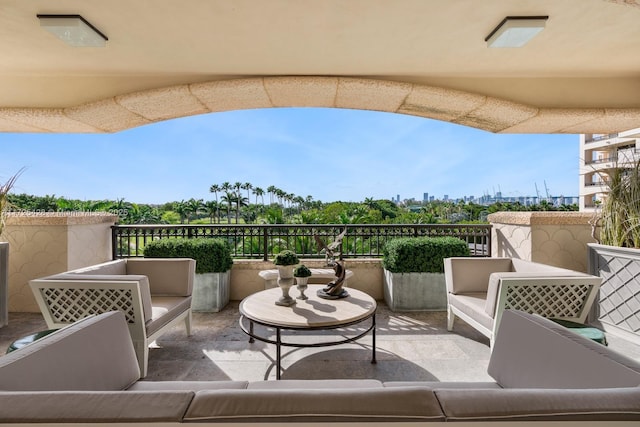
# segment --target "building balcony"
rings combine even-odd
[[[460,320],[452,333],[446,330],[446,312],[395,313],[389,310],[382,301],[382,270],[379,259],[353,259],[346,260],[354,275],[348,286],[365,291],[379,301],[377,345],[379,361],[377,365],[362,362],[370,359],[369,338],[340,347],[286,351],[283,361],[283,379],[370,378],[393,380],[485,381],[489,378],[486,372],[490,351],[488,339]],[[231,303],[219,313],[194,313],[194,335],[187,338],[181,325],[161,337],[150,350],[148,380],[261,380],[275,377],[274,350],[270,345],[262,343],[249,344],[238,323],[238,301],[264,283],[256,273],[271,262],[260,259],[233,262]],[[589,224],[592,214],[577,212],[505,212],[491,215],[491,255],[515,257],[585,272],[587,270],[586,245],[592,241]],[[60,271],[97,262],[93,258],[110,259],[111,226],[102,217],[90,220],[48,219],[42,218],[22,219],[18,224],[9,220],[7,233],[17,238],[22,234],[23,242],[17,242],[11,268],[13,285],[28,279],[23,274],[40,264],[42,268],[56,263]],[[18,337],[47,328],[38,309],[26,303],[29,296],[26,289],[13,286],[9,325],[0,329],[0,351]],[[609,333],[607,337],[611,347],[640,361],[640,344]],[[27,257],[26,251],[29,244],[39,247],[48,247],[49,258],[44,259],[41,251]],[[46,275],[47,271],[34,269],[36,277]]]

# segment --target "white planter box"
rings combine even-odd
[[[599,289],[599,295],[590,312],[589,321],[608,332],[613,332],[635,343],[640,343],[640,249],[618,247],[589,243],[588,248],[588,273],[602,277],[603,281]]]
[[[222,273],[204,273],[195,275],[194,283],[194,287],[192,295],[192,310],[202,312],[217,312],[223,309],[229,303],[230,289],[230,271]]]
[[[392,311],[446,311],[447,305],[447,294],[444,273],[392,273],[384,268],[384,298],[386,303]]]

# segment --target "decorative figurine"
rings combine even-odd
[[[337,261],[336,262],[336,257],[341,260],[342,256],[342,241],[347,231],[346,227],[336,238],[333,242],[327,245],[318,235],[313,235],[320,249],[320,252],[324,250],[327,263],[327,266],[333,267],[336,277],[336,279],[328,283],[324,288],[317,291],[318,296],[325,299],[337,299],[344,298],[349,296],[348,292],[343,287],[346,274],[346,270],[342,261]],[[336,253],[336,251],[339,247],[340,251]]]

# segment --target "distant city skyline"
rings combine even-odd
[[[192,198],[215,200],[208,188],[213,184],[248,182],[265,190],[270,184],[295,195],[322,201],[362,201],[367,198],[388,199],[399,193],[403,198],[420,200],[424,192],[452,197],[479,196],[498,189],[506,196],[535,195],[535,184],[541,187],[546,180],[552,195],[578,195],[579,135],[521,135],[495,134],[463,126],[405,115],[367,111],[312,108],[281,108],[223,112],[166,121],[112,134],[0,134],[3,155],[0,159],[0,181],[4,181],[22,167],[26,168],[13,191],[41,196],[52,195],[82,200],[123,199],[131,202],[156,204]]]

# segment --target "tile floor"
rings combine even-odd
[[[446,332],[446,312],[393,313],[381,302],[377,314],[377,364],[371,364],[371,339],[370,334],[356,342],[333,347],[313,348],[283,348],[282,379],[374,378],[382,380],[492,381],[486,372],[490,353],[487,339],[460,320],[456,321],[454,332]],[[254,380],[275,379],[275,345],[260,342],[250,343],[238,324],[238,302],[232,302],[220,313],[194,313],[193,335],[187,338],[183,326],[178,326],[160,338],[150,350],[148,380]],[[0,351],[4,351],[14,339],[46,328],[41,315],[32,313],[11,313],[9,325],[0,329]],[[640,361],[640,347],[608,334],[609,346]],[[314,332],[290,337],[301,342],[321,340],[324,332]]]

